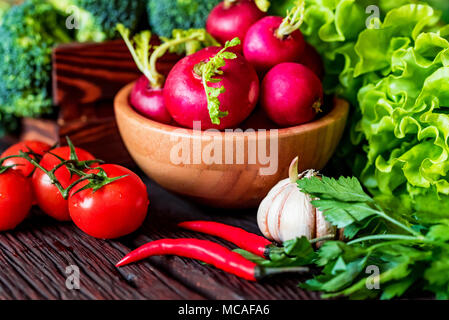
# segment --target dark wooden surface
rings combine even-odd
[[[194,237],[213,240],[232,248],[228,243],[215,238],[180,230],[176,226],[177,222],[194,219],[211,219],[242,227],[250,231],[257,232],[255,210],[243,211],[224,211],[202,207],[166,191],[146,178],[150,203],[148,216],[143,226],[134,234],[118,240],[99,240],[86,235],[71,223],[62,223],[56,222],[45,216],[36,207],[28,219],[14,231],[0,233],[0,299],[247,299],[317,299],[320,295],[300,290],[297,285],[303,276],[280,276],[266,280],[260,283],[251,283],[190,259],[175,257],[155,257],[133,265],[118,269],[113,266],[125,254],[139,246],[152,240],[170,237]],[[80,268],[80,290],[70,290],[66,288],[66,266],[74,265]],[[0,151],[4,150],[15,139],[1,139],[0,144]]]

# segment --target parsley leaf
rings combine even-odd
[[[312,177],[308,179],[301,179],[297,181],[298,186],[301,190],[301,191],[322,199],[330,199],[345,202],[375,202],[369,195],[367,195],[364,191],[358,179],[354,177],[350,178],[341,177],[337,180],[332,178],[324,177]]]

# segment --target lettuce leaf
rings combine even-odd
[[[327,77],[324,82],[327,93],[335,93],[349,100],[354,105],[353,120],[344,143],[347,157],[356,159],[360,168],[361,158],[351,156],[355,151],[347,146],[348,141],[359,147],[358,154],[364,154],[364,168],[356,172],[365,186],[380,199],[385,199],[385,205],[390,205],[393,198],[403,203],[405,207],[431,214],[441,214],[442,208],[449,208],[449,28],[440,23],[441,13],[428,5],[416,4],[406,4],[402,1],[395,2],[398,7],[394,7],[391,1],[372,1],[336,0],[332,1],[308,0],[306,8],[305,22],[302,28],[307,40],[323,55]],[[379,28],[366,28],[366,20],[369,15],[365,11],[366,5],[374,3],[381,8],[384,15]]]

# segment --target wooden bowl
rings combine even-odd
[[[284,129],[249,132],[211,132],[186,129],[159,123],[142,116],[131,107],[128,101],[133,82],[122,89],[115,98],[115,115],[122,138],[130,154],[141,169],[152,179],[167,189],[192,198],[202,203],[216,207],[229,208],[240,208],[257,207],[268,192],[278,181],[287,177],[290,162],[299,155],[299,169],[322,169],[332,156],[342,136],[347,119],[349,104],[343,100],[335,99],[334,106],[330,112],[314,122]],[[263,151],[266,146],[266,155],[271,155],[271,170],[267,169],[267,160],[255,155]],[[275,151],[277,142],[278,155],[270,151],[271,146]],[[251,148],[258,148],[256,152]]]

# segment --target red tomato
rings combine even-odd
[[[38,141],[24,141],[13,145],[4,152],[0,157],[1,158],[14,155],[19,155],[20,151],[27,152],[31,150],[35,153],[42,156],[50,150],[51,146],[46,143]],[[22,158],[12,158],[3,162],[3,166],[8,166],[17,165],[12,169],[18,171],[22,173],[26,177],[30,176],[33,171],[35,167],[31,163],[26,160]],[[32,158],[36,158],[33,155]]]
[[[30,181],[19,172],[12,170],[8,170],[0,175],[0,231],[10,230],[15,228],[19,224],[26,218],[31,208],[33,199]]]
[[[87,184],[87,181],[79,184],[73,189],[69,198],[69,208],[71,217],[75,224],[82,230],[89,235],[97,238],[108,239],[117,238],[132,233],[140,227],[145,219],[149,203],[146,187],[142,181],[135,173],[121,166],[108,164],[100,166],[106,173],[109,178],[117,177],[125,175],[127,176],[106,185],[95,192],[91,189],[87,189],[77,193],[76,192]],[[97,173],[99,170],[92,170],[88,172]]]
[[[70,216],[68,208],[68,202],[62,196],[57,187],[52,184],[50,179],[46,173],[37,168],[32,177],[32,183],[35,197],[40,208],[48,215],[60,221],[70,221]],[[51,170],[61,162],[55,155],[67,160],[70,159],[70,148],[66,146],[54,149],[43,157],[40,164],[45,170]],[[79,175],[72,175],[66,167],[62,167],[55,171],[56,178],[61,184],[63,188],[67,188],[72,183],[79,179]],[[75,148],[76,153],[80,161],[95,160],[94,156],[84,150],[79,148]]]

